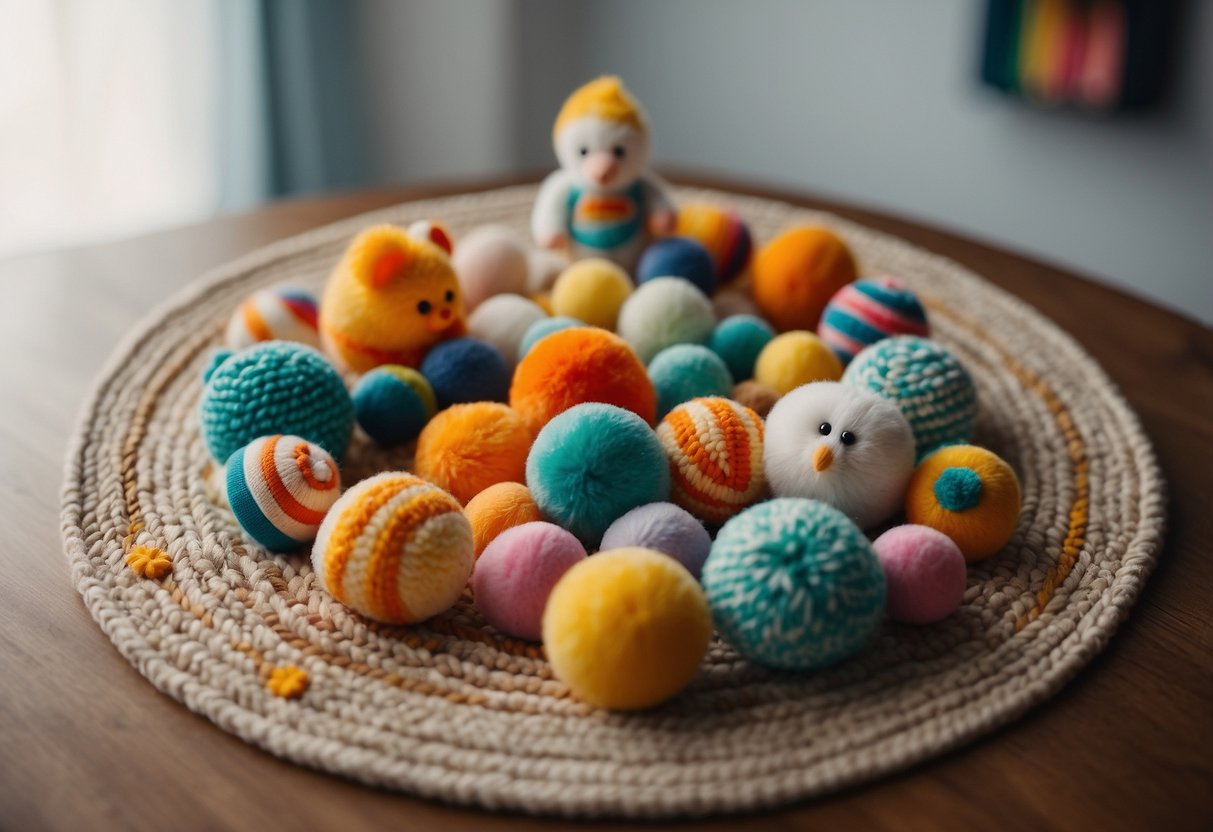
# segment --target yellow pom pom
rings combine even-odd
[[[712,620],[706,598],[698,583],[678,561],[655,551],[638,547],[604,551],[577,564],[565,573],[552,591],[545,610],[542,629],[547,655],[555,675],[583,700],[602,708],[632,710],[652,707],[676,695],[695,675],[712,636]]]
[[[141,545],[133,548],[125,557],[125,563],[138,575],[155,580],[162,578],[172,570],[172,559],[165,551],[156,548]]]
[[[297,699],[303,696],[310,684],[310,679],[307,672],[295,665],[288,665],[273,668],[267,681],[266,686],[270,693],[276,696],[288,699]]]
[[[554,315],[572,317],[588,325],[613,330],[621,307],[634,288],[632,282],[624,270],[617,265],[605,259],[592,258],[579,261],[566,268],[557,279],[551,294],[551,307]]]
[[[995,554],[1003,548],[1014,533],[1018,522],[1021,500],[1019,482],[1012,468],[1003,460],[989,450],[971,445],[946,446],[928,456],[918,466],[909,484],[906,500],[907,522],[928,526],[946,534],[957,544],[967,561],[976,561]]]
[[[818,336],[806,331],[791,331],[777,336],[764,347],[755,364],[754,380],[775,390],[778,394],[782,395],[804,384],[815,381],[838,381],[844,372],[838,356]]]

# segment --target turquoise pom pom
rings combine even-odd
[[[864,533],[839,510],[817,500],[785,498],[760,503],[728,521],[720,531],[704,567],[702,578],[717,629],[744,657],[781,670],[808,670],[827,666],[858,651],[875,630],[884,612],[887,585],[878,558]]]
[[[348,446],[354,426],[354,409],[341,376],[318,351],[298,343],[268,340],[231,355],[211,370],[202,394],[199,409],[202,437],[215,460],[225,462],[236,451],[258,437],[277,434],[295,435],[318,445],[339,461]]]
[[[980,501],[982,482],[980,475],[969,467],[950,467],[942,471],[936,481],[933,489],[940,506],[950,511],[959,512],[976,507]]]
[[[585,326],[582,322],[574,318],[565,316],[544,317],[536,321],[527,328],[519,344],[518,353],[519,359],[526,355],[533,346],[544,337],[555,332],[574,327]]]
[[[723,360],[709,348],[694,344],[677,344],[660,351],[649,364],[648,372],[657,393],[657,418],[661,419],[676,406],[697,397],[730,396],[734,381]]]
[[[538,434],[527,458],[526,479],[532,495],[544,515],[575,534],[589,547],[597,546],[607,528],[618,518],[637,506],[666,500],[669,494],[670,478],[667,460],[655,433],[645,421],[630,411],[608,404],[588,403],[575,406],[553,418]]]
[[[719,323],[712,334],[708,345],[726,364],[735,383],[752,378],[755,363],[762,350],[775,336],[774,328],[763,319],[753,315],[741,314],[728,317]]]

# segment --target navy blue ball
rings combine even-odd
[[[691,282],[706,295],[710,296],[714,290],[716,282],[715,266],[708,250],[698,241],[684,237],[668,237],[654,242],[643,252],[636,270],[636,281],[637,285],[657,277],[668,276],[681,277]]]
[[[454,404],[482,401],[507,402],[511,376],[503,356],[494,347],[480,340],[464,337],[441,342],[431,349],[422,362],[420,370],[433,389],[439,408],[444,409]]]

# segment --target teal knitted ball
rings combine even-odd
[[[584,326],[582,322],[574,318],[566,316],[543,317],[536,321],[527,328],[520,342],[518,350],[518,359],[524,357],[538,341],[550,334],[568,328]]]
[[[783,670],[811,670],[835,663],[858,651],[871,636],[883,616],[887,584],[878,558],[864,533],[840,511],[820,501],[785,497],[755,505],[727,522],[716,537],[701,577],[717,627],[723,637],[747,659]]]
[[[666,456],[654,431],[640,416],[622,408],[600,402],[576,405],[553,418],[541,429],[532,446],[526,463],[526,483],[542,514],[577,535],[589,547],[596,547],[609,526],[618,518],[635,507],[668,499],[670,478]]]
[[[773,327],[763,319],[754,315],[740,314],[727,317],[717,325],[710,338],[708,345],[726,364],[735,382],[740,382],[752,378],[755,363],[761,350],[776,336]]]
[[[676,406],[697,397],[730,396],[733,385],[733,379],[726,364],[717,354],[707,347],[695,344],[677,344],[663,350],[656,355],[648,366],[648,372],[657,394],[657,418],[661,419]]]
[[[878,341],[860,351],[845,370],[842,381],[847,384],[874,392],[896,404],[908,421],[914,434],[918,460],[944,445],[967,443],[971,440],[978,411],[977,391],[970,374],[952,352],[938,342],[915,336],[897,336]]]
[[[414,440],[437,410],[436,397],[427,380],[417,370],[410,367],[389,364],[377,367],[364,374],[354,386],[351,395],[358,424],[373,441],[384,446],[400,445]]]
[[[277,434],[295,435],[318,445],[339,461],[348,446],[354,426],[354,408],[341,376],[319,352],[302,344],[280,341],[270,341],[256,344],[238,353],[218,353],[206,373],[199,409],[202,437],[215,460],[226,462],[233,453],[258,437]]]

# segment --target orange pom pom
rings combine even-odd
[[[526,486],[517,482],[501,482],[485,489],[465,504],[464,513],[472,527],[475,557],[479,557],[489,543],[506,529],[526,523],[543,520],[540,511]]]
[[[575,327],[550,334],[536,343],[517,366],[510,392],[510,404],[535,433],[555,416],[578,404],[589,402],[607,403],[632,411],[652,425],[656,416],[656,393],[646,369],[628,343],[615,334],[597,328]]]
[[[752,267],[752,294],[763,315],[780,330],[815,330],[823,310],[834,293],[857,278],[856,262],[848,247],[839,236],[825,228],[803,226],[785,231],[761,248],[755,256]]]
[[[422,431],[418,438],[415,456],[415,470],[417,475],[447,491],[464,504],[489,486],[504,482],[524,482],[527,456],[534,436],[520,416],[506,405],[492,402],[476,402],[453,406],[435,416]]]

